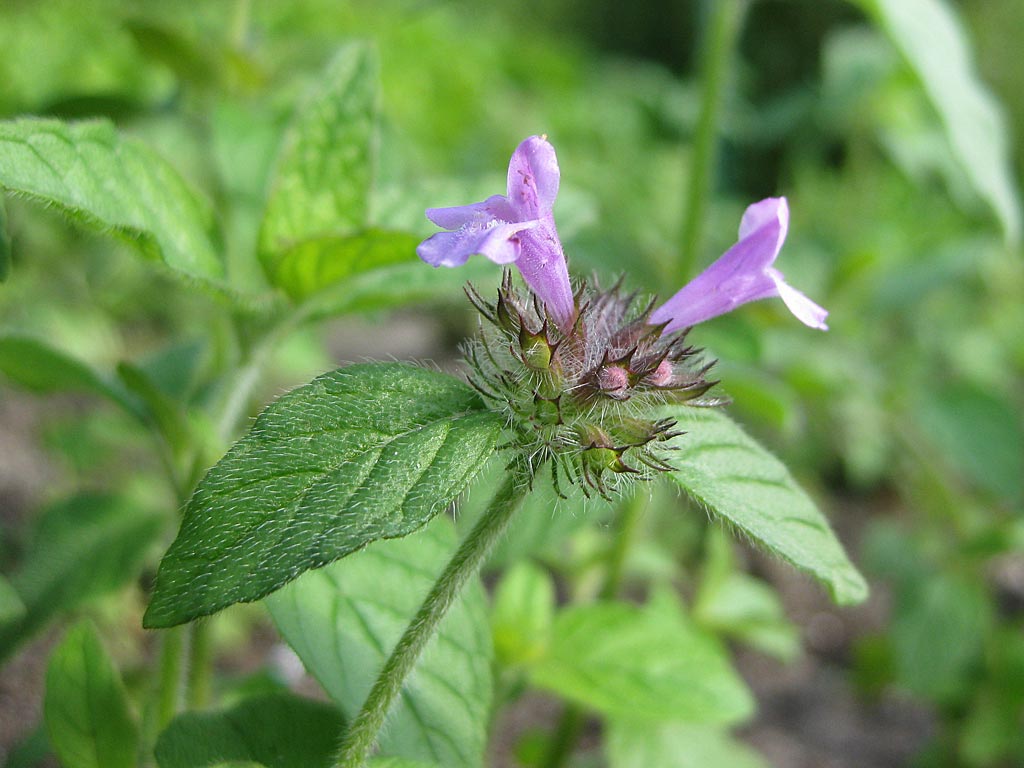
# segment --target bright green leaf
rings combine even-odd
[[[726,651],[711,634],[704,633],[681,615],[677,599],[661,594],[645,607],[613,602],[568,607],[556,619],[549,654],[530,671],[533,683],[595,710],[608,717],[712,723],[725,723],[745,719],[753,710],[753,699],[730,664]]]
[[[218,283],[224,275],[218,252],[211,208],[185,182],[172,167],[140,141],[120,134],[110,123],[99,121],[72,123],[40,119],[21,119],[0,123],[0,188],[61,209],[72,218],[100,230],[114,233],[138,245],[145,254],[158,258],[176,273],[208,283]]]
[[[11,242],[7,227],[7,220],[6,207],[2,196],[0,196],[0,282],[4,282],[9,275],[11,266]]]
[[[188,712],[176,717],[160,736],[154,749],[159,768],[211,768],[219,764],[251,762],[271,768],[328,768],[345,724],[340,714],[333,706],[284,693],[273,693],[247,699],[230,709],[214,712]]]
[[[760,755],[734,739],[725,731],[711,726],[682,723],[647,723],[614,719],[610,725],[607,737],[606,752],[610,768],[726,768],[768,768],[768,764]]]
[[[358,712],[385,660],[457,545],[451,522],[442,517],[415,534],[402,539],[374,543],[365,550],[319,571],[312,571],[265,601],[282,635],[349,718]],[[486,612],[486,599],[478,579],[473,581],[458,597],[408,679],[380,740],[382,754],[439,763],[447,768],[477,768],[482,765],[491,697],[491,645]]]
[[[4,576],[0,574],[0,626],[21,618],[25,612],[25,606],[15,590]]]
[[[673,407],[663,409],[663,414],[676,420],[683,435],[675,439],[671,462],[675,469],[668,474],[693,498],[758,544],[824,583],[838,604],[861,602],[868,595],[866,582],[850,561],[825,519],[809,496],[799,487],[783,464],[751,438],[722,411],[708,408]]]
[[[140,407],[118,382],[111,381],[85,363],[41,340],[28,336],[10,334],[0,336],[0,372],[25,388],[41,393],[68,391],[86,392],[104,397],[116,403],[135,416],[141,413]]]
[[[81,623],[70,630],[51,657],[47,671],[45,688],[44,715],[51,745],[65,768],[133,768],[136,764],[139,734],[137,726],[130,711],[123,684],[96,631],[90,623]]]
[[[950,5],[944,0],[853,0],[870,14],[889,35],[914,70],[943,121],[953,149],[974,187],[996,212],[1008,241],[1017,243],[1021,235],[1021,210],[1010,159],[1010,147],[1004,118],[996,102],[976,73],[965,31]]]
[[[327,373],[275,401],[259,417],[253,427],[203,479],[189,503],[180,532],[161,563],[152,600],[143,622],[149,627],[172,626],[234,604],[259,599],[311,568],[321,567],[378,539],[404,536],[422,526],[456,498],[493,452],[503,423],[502,416],[485,410],[474,390],[449,375],[396,363],[357,365]]]
[[[18,644],[46,624],[51,618],[89,598],[114,590],[137,577],[141,561],[161,530],[163,521],[159,514],[116,497],[97,495],[81,495],[55,505],[43,514],[37,526],[33,540],[19,569],[10,576],[11,584],[18,593],[27,610],[21,619],[0,627],[0,660],[10,654]]]
[[[370,208],[375,158],[375,135],[378,107],[378,64],[372,47],[358,43],[345,46],[329,64],[306,103],[300,106],[282,139],[260,235],[260,254],[269,279],[297,300],[354,275],[415,258],[416,236],[372,228]]]
[[[548,648],[555,607],[555,590],[553,580],[547,572],[528,561],[521,561],[508,570],[503,576],[495,591],[491,622],[496,657],[500,663],[510,666],[527,665],[543,656]]]

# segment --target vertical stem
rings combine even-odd
[[[362,768],[375,744],[388,712],[423,649],[435,633],[439,623],[469,577],[476,573],[494,543],[506,528],[528,489],[529,471],[524,462],[517,462],[510,470],[504,483],[494,496],[488,508],[460,546],[432,588],[383,667],[363,706],[346,733],[334,763],[337,768]]]
[[[642,488],[635,488],[632,496],[624,500],[620,507],[617,532],[609,552],[605,577],[599,596],[603,600],[611,600],[616,598],[621,588],[626,558],[635,539],[641,517],[646,508],[647,497],[642,492]],[[585,713],[578,705],[566,704],[542,764],[542,768],[562,768],[574,750],[586,723]]]
[[[186,685],[186,704],[189,709],[202,709],[209,703],[210,695],[212,667],[212,641],[209,620],[193,622],[189,627],[190,636],[189,657],[189,662]]]
[[[160,666],[157,718],[157,733],[166,727],[179,709],[181,701],[181,684],[185,633],[185,628],[179,626],[161,631]]]
[[[702,95],[700,111],[693,147],[692,164],[683,218],[681,241],[680,272],[684,282],[693,276],[701,244],[703,222],[706,216],[707,200],[711,190],[711,175],[716,153],[722,98],[728,75],[729,66],[749,0],[714,0],[706,4],[710,7],[702,45],[701,62]]]

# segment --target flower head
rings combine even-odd
[[[786,283],[781,272],[772,266],[780,251],[788,231],[789,213],[786,198],[781,197],[765,199],[748,207],[740,222],[739,241],[710,266],[651,314],[651,323],[666,323],[666,333],[692,326],[729,311],[744,303],[774,296],[781,297],[791,312],[805,325],[827,331],[825,320],[828,313],[802,293]]]
[[[575,307],[564,252],[555,227],[552,209],[558,191],[560,175],[554,148],[543,136],[531,136],[522,142],[513,153],[508,170],[507,195],[495,195],[482,202],[462,206],[427,209],[426,214],[431,221],[449,231],[437,233],[420,244],[416,251],[419,257],[431,265],[452,267],[464,264],[471,255],[481,254],[499,264],[515,264],[534,294],[538,296],[559,328],[568,331],[575,319]]]

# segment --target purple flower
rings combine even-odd
[[[651,314],[649,322],[654,324],[667,323],[666,333],[689,327],[732,310],[741,304],[769,297],[781,297],[793,315],[810,327],[827,330],[825,322],[828,312],[785,282],[782,273],[772,266],[780,251],[788,231],[789,213],[786,198],[767,198],[748,207],[740,221],[739,241],[710,266]]]
[[[522,142],[512,155],[507,176],[507,196],[495,195],[482,202],[463,206],[427,209],[426,215],[434,223],[450,231],[435,234],[419,245],[417,251],[418,256],[431,265],[452,267],[464,264],[472,254],[481,254],[499,264],[515,264],[529,287],[543,302],[548,312],[564,332],[572,326],[576,313],[565,257],[554,223],[552,208],[558,191],[560,175],[554,149],[544,136],[531,136]]]

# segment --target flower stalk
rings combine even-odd
[[[514,459],[503,484],[492,499],[488,508],[465,539],[432,588],[383,667],[361,709],[346,733],[334,762],[336,768],[361,768],[369,757],[390,709],[423,650],[435,633],[440,622],[468,579],[478,571],[487,554],[507,527],[528,489],[530,475],[526,463]]]

